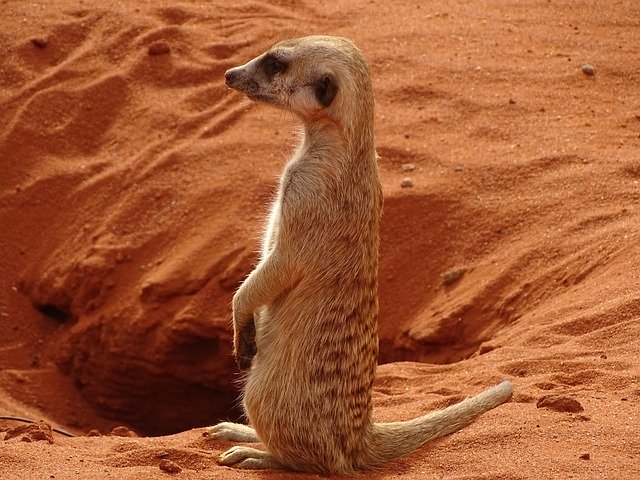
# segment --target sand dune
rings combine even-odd
[[[376,96],[376,135],[385,194],[380,272],[381,363],[375,389],[376,419],[402,419],[453,403],[507,377],[515,383],[515,398],[470,426],[372,474],[376,477],[459,479],[630,478],[640,475],[640,360],[640,72],[640,7],[630,2],[527,2],[367,2],[355,0],[331,4],[277,0],[250,2],[88,2],[67,0],[42,4],[9,0],[0,3],[0,319],[0,413],[47,421],[32,427],[0,419],[0,470],[3,478],[154,478],[177,464],[183,479],[264,477],[216,466],[215,457],[229,445],[202,438],[202,427],[220,418],[238,418],[236,373],[230,354],[229,305],[233,291],[255,263],[260,228],[281,167],[295,142],[295,118],[253,103],[223,86],[223,71],[247,60],[281,38],[321,32],[353,38],[370,60]],[[81,435],[70,439],[48,429],[48,424]],[[124,428],[106,436],[120,424],[148,437],[131,437]],[[584,62],[594,66],[594,76],[582,72]],[[95,429],[103,436],[82,436]]]

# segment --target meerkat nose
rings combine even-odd
[[[234,86],[236,81],[238,77],[238,70],[237,68],[233,68],[228,70],[225,72],[225,82],[227,86],[232,87]]]

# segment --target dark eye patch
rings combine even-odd
[[[263,59],[261,63],[266,75],[270,78],[276,75],[276,74],[285,72],[288,66],[286,62],[272,54],[267,54]]]

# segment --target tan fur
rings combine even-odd
[[[266,53],[226,74],[227,84],[256,100],[292,111],[304,122],[302,142],[285,168],[264,237],[261,260],[233,298],[234,352],[241,368],[248,370],[243,402],[251,427],[225,422],[209,428],[206,433],[215,438],[244,442],[263,442],[267,451],[237,445],[222,455],[219,462],[241,468],[277,468],[329,474],[355,472],[407,454],[429,440],[457,430],[482,413],[506,401],[511,396],[511,383],[505,382],[457,405],[405,422],[373,424],[371,397],[378,352],[377,320],[378,308],[377,283],[379,232],[382,198],[373,133],[373,94],[368,67],[361,52],[348,40],[335,37],[315,36],[281,42]]]

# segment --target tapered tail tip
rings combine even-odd
[[[512,381],[506,380],[493,387],[493,389],[498,397],[502,398],[504,402],[511,397],[513,393],[513,386]]]

